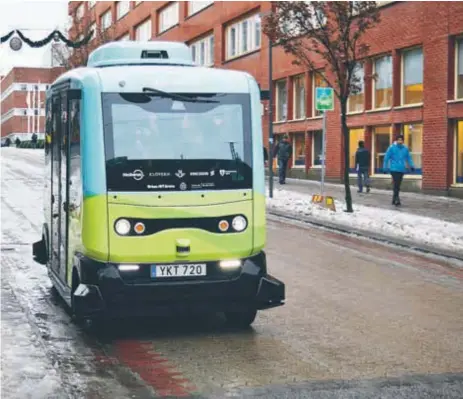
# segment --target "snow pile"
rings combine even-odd
[[[345,203],[340,201],[335,201],[336,213],[312,203],[310,194],[305,195],[288,190],[275,189],[273,199],[267,198],[267,209],[290,214],[294,216],[305,217],[322,223],[327,222],[346,228],[356,229],[379,234],[393,238],[411,241],[456,252],[463,252],[463,224],[451,223],[436,219],[411,214],[397,210],[389,210],[353,204],[354,213],[344,213]]]

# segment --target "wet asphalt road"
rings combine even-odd
[[[41,221],[41,179],[34,174],[40,173],[41,159],[31,151],[2,150],[2,266],[1,314],[2,322],[2,398],[154,398],[165,397],[236,398],[463,398],[463,266],[348,237],[273,221],[268,226],[268,258],[270,272],[287,284],[287,302],[285,306],[260,313],[251,330],[233,331],[225,328],[220,315],[161,318],[144,321],[131,320],[113,323],[90,334],[73,324],[63,305],[52,289],[44,268],[31,261],[30,243],[39,236]]]

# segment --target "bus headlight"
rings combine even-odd
[[[130,222],[128,220],[124,219],[120,219],[116,222],[115,226],[115,230],[117,234],[122,235],[126,235],[130,232],[131,226]]]
[[[232,222],[232,226],[234,230],[240,232],[246,229],[247,225],[246,219],[244,217],[240,216],[236,216],[233,220]]]

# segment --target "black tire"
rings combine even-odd
[[[251,310],[225,312],[225,316],[227,321],[227,324],[233,327],[240,328],[245,328],[250,326],[254,321],[256,317],[257,313],[257,309],[249,309]]]

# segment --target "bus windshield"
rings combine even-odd
[[[198,94],[184,93],[146,93],[103,93],[103,110],[107,183],[108,191],[180,191],[200,189],[213,190],[251,188],[252,184],[252,138],[249,94],[202,93]]]

